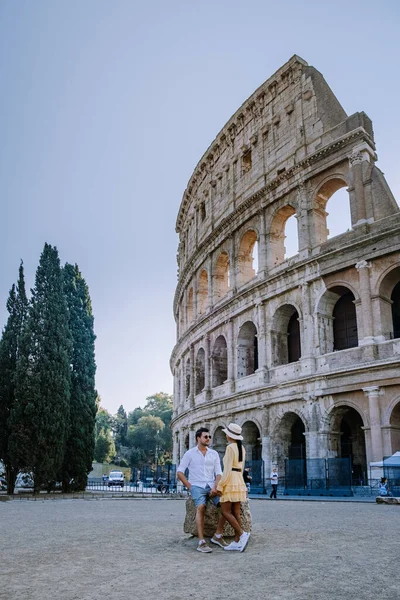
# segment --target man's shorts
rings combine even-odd
[[[190,493],[194,501],[196,508],[201,505],[206,503],[208,499],[215,505],[219,505],[220,500],[219,496],[215,496],[211,498],[209,495],[211,491],[211,489],[208,485],[204,488],[197,486],[192,485],[190,489]]]

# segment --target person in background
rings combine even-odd
[[[270,499],[275,498],[276,500],[277,496],[278,478],[278,473],[276,468],[273,468],[273,469],[270,475],[270,480],[272,488],[272,490],[270,495]]]
[[[392,495],[389,488],[387,479],[386,477],[382,477],[380,482],[379,485],[379,495],[382,496],[391,497]]]
[[[250,467],[246,467],[243,471],[243,479],[247,488],[248,493],[250,493],[250,490],[252,478],[250,472],[251,468]]]

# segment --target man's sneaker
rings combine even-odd
[[[229,550],[236,551],[241,551],[242,546],[241,546],[239,542],[232,541],[230,544],[224,547],[224,550],[231,551]]]
[[[222,548],[224,548],[229,545],[228,544],[221,535],[221,537],[217,537],[214,533],[214,535],[210,540],[210,542],[219,546]]]
[[[205,553],[210,553],[212,552],[212,548],[204,541],[201,542],[200,541],[197,547],[197,551]]]
[[[248,542],[250,536],[250,532],[243,532],[241,536],[240,535],[239,543],[241,547],[241,550],[239,551],[243,551],[245,548]]]

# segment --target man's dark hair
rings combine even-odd
[[[200,438],[201,437],[203,433],[209,433],[209,429],[204,427],[200,427],[195,433],[195,438],[197,443],[198,438]]]

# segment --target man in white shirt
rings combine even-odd
[[[205,507],[207,500],[211,500],[215,505],[219,505],[219,497],[217,494],[217,485],[221,477],[222,473],[219,455],[216,451],[209,448],[211,437],[207,428],[203,427],[196,431],[195,436],[196,442],[196,446],[185,453],[177,469],[177,477],[189,491],[195,503],[196,509],[196,525],[199,539],[197,550],[206,553],[212,552],[211,548],[206,542],[204,538],[204,521]],[[218,523],[216,532],[211,539],[211,542],[223,548],[227,545],[221,534],[226,520],[221,513]],[[187,468],[189,471],[189,475],[186,479],[185,472]]]
[[[270,478],[272,489],[270,496],[270,499],[275,498],[276,500],[277,496],[278,478],[277,468],[273,468],[273,469],[270,475]]]

